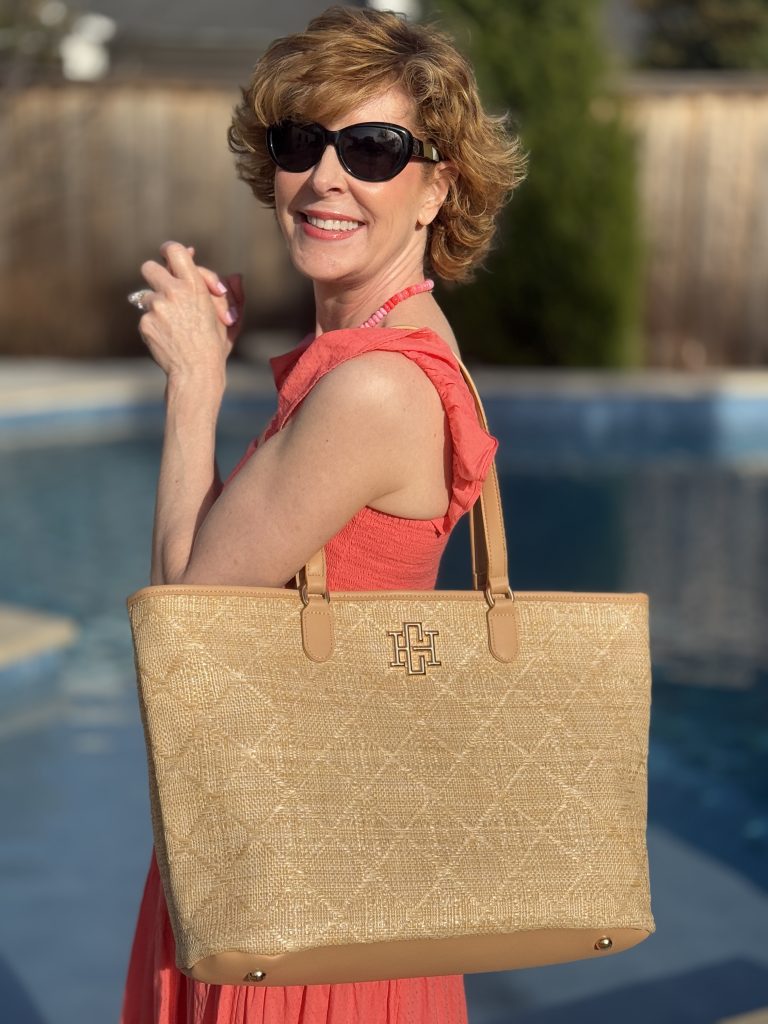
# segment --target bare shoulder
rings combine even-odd
[[[452,448],[448,420],[439,393],[421,367],[403,353],[376,350],[355,356],[326,372],[312,387],[283,429],[272,440],[279,439],[282,470],[298,477],[312,475],[323,466],[330,488],[338,490],[340,480],[355,488],[356,500],[383,512],[407,518],[430,518],[444,513],[449,493]]]
[[[336,417],[346,411],[350,415],[365,415],[371,425],[399,434],[412,434],[426,429],[432,432],[443,424],[443,410],[441,398],[427,375],[416,362],[403,353],[380,350],[373,350],[348,359],[323,375],[307,396],[308,401],[314,393],[314,402],[329,410],[335,410]]]

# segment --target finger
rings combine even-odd
[[[159,292],[167,290],[173,281],[173,277],[168,270],[155,261],[150,260],[144,262],[141,266],[140,271],[145,280],[154,290]]]
[[[172,275],[180,279],[195,283],[199,280],[195,263],[186,246],[180,243],[172,241],[168,241],[161,245],[160,250]]]
[[[240,313],[233,299],[228,293],[227,285],[213,270],[197,265],[197,271],[206,284],[219,320],[225,326],[230,327],[238,320]]]
[[[197,265],[197,269],[206,284],[219,320],[223,324],[228,327],[235,323],[239,315],[237,308],[232,304],[232,300],[229,296],[226,283],[220,279],[216,273],[208,268]]]
[[[228,290],[226,279],[222,280],[214,271],[201,265],[197,265],[197,270],[203,278],[212,294],[219,296],[226,295]]]
[[[227,322],[229,326],[237,324],[241,321],[244,305],[242,298],[242,289],[237,294],[237,284],[235,281],[235,275],[228,275],[225,279],[228,286],[228,300],[229,304],[227,312],[229,316]]]
[[[224,279],[227,283],[230,306],[230,311],[235,314],[235,319],[239,319],[243,312],[244,306],[244,298],[242,288],[242,284],[239,279],[241,275],[229,275]]]

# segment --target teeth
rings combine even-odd
[[[307,219],[310,224],[319,228],[330,231],[351,230],[359,227],[359,223],[355,221],[339,220],[322,220],[319,218],[307,215]]]

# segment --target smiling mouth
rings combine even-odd
[[[362,226],[362,222],[344,219],[326,219],[313,216],[302,213],[301,216],[306,222],[319,229],[329,231],[348,231],[356,229]]]

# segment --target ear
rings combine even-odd
[[[442,161],[435,165],[432,174],[425,183],[423,200],[417,216],[417,223],[421,226],[426,226],[434,220],[446,198],[452,181],[456,180],[458,173],[456,166],[451,161]]]

